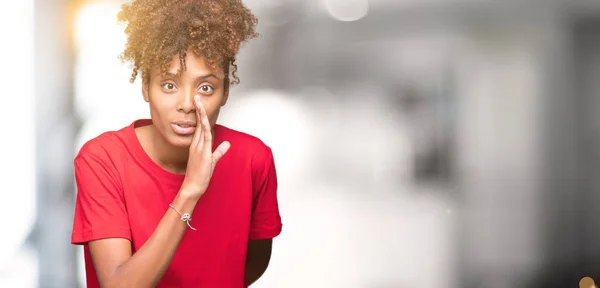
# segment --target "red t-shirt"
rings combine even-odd
[[[276,193],[277,187],[276,173],[271,149],[258,138],[215,124],[214,148],[225,140],[231,142],[231,148],[220,160],[215,169],[208,189],[198,202],[192,214],[191,224],[197,231],[187,230],[166,272],[157,287],[196,287],[235,288],[246,287],[244,274],[248,239],[272,239],[281,232],[282,226]],[[125,238],[131,241],[134,253],[144,244],[166,212],[184,180],[184,175],[175,174],[163,169],[146,154],[136,136],[135,127],[151,124],[150,120],[137,120],[121,130],[104,133],[84,144],[74,161],[77,195],[72,236],[72,243],[84,246],[87,288],[95,288],[99,285],[87,245],[88,241],[106,238]]]

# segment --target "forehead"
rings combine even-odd
[[[197,55],[191,51],[189,49],[186,54],[185,60],[185,71],[182,71],[181,77],[188,76],[193,78],[200,77],[205,75],[212,74],[216,75],[219,79],[223,79],[225,75],[223,70],[218,64],[216,67],[212,67],[207,63],[206,58],[202,55]],[[167,70],[168,74],[177,74],[181,69],[181,63],[179,54],[174,56],[173,56]],[[160,75],[162,74],[159,67],[155,67],[153,70],[153,75]]]

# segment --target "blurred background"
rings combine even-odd
[[[273,149],[280,181],[279,200],[285,230],[275,241],[272,262],[266,274],[252,287],[379,288],[431,287],[577,287],[581,277],[588,276],[600,281],[600,218],[594,209],[600,198],[600,122],[600,0],[493,1],[477,0],[244,0],[258,17],[260,37],[244,47],[238,60],[241,84],[232,89],[230,101],[221,113],[220,123],[260,137]],[[0,120],[3,124],[0,206],[0,287],[85,287],[82,248],[70,245],[75,195],[72,160],[83,143],[105,131],[120,129],[138,118],[150,117],[139,83],[129,84],[130,69],[117,59],[127,40],[115,16],[124,0],[23,0],[6,2],[0,10],[0,56],[5,66],[0,72],[4,85],[1,95]]]

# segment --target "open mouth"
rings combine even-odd
[[[189,135],[194,133],[195,131],[196,125],[195,123],[191,123],[177,122],[178,123],[173,123],[171,124],[173,129],[176,134],[183,135]]]

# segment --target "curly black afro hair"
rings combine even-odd
[[[189,49],[198,55],[203,55],[210,66],[223,69],[229,79],[229,67],[233,67],[231,84],[238,84],[240,79],[236,76],[237,66],[234,61],[242,44],[250,39],[258,36],[256,29],[257,19],[240,0],[136,0],[123,6],[117,17],[120,23],[127,23],[125,31],[127,38],[127,44],[121,57],[122,61],[134,64],[130,82],[134,82],[139,72],[143,78],[148,76],[151,69],[158,66],[162,72],[166,72],[173,57],[179,55],[181,66],[184,71],[186,53]]]

